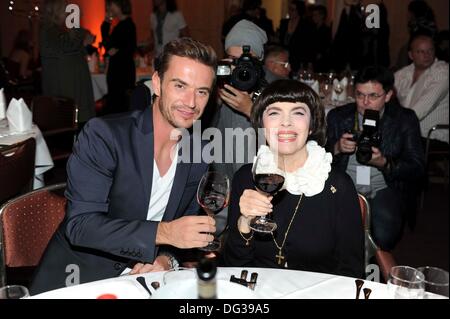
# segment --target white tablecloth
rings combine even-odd
[[[97,101],[104,97],[108,92],[107,82],[105,73],[91,73],[91,78],[93,89],[94,96],[94,100]],[[136,82],[140,81],[144,79],[151,79],[152,71],[151,67],[144,68],[136,68]]]
[[[254,292],[254,297],[260,299],[355,299],[356,293],[355,278],[301,271],[260,268],[246,268],[248,272],[248,281],[252,272],[258,272],[257,283]],[[120,277],[54,290],[33,296],[33,298],[44,299],[57,299],[72,298],[76,299],[95,298],[104,294],[113,294],[120,298],[149,298],[149,295],[136,280],[139,275],[125,275]],[[370,299],[391,299],[387,285],[370,281],[365,281],[363,287],[372,289]],[[230,268],[218,267],[217,279],[229,282],[230,276],[234,275],[239,278],[242,268]],[[154,297],[158,295],[151,286],[151,282],[156,281],[160,282],[163,289],[163,276],[166,272],[156,272],[143,275]],[[236,289],[236,294],[228,298],[232,299],[246,298],[238,293],[239,289]],[[179,288],[183,287],[183,280],[180,280]],[[361,289],[360,299],[364,299],[363,293]]]
[[[35,165],[35,176],[33,185],[33,189],[40,188],[44,186],[44,181],[43,174],[54,166],[49,150],[40,130],[35,124],[29,132],[20,133],[10,132],[9,128],[5,119],[0,122],[0,144],[7,145],[11,145],[25,140],[31,137],[35,138],[36,142]]]
[[[94,98],[95,102],[99,100],[108,93],[107,83],[106,78],[106,74],[102,73],[91,73],[91,78],[93,90]]]

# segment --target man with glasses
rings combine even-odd
[[[284,48],[280,46],[275,45],[271,45],[266,48],[265,53],[264,66],[265,76],[266,82],[270,83],[276,80],[289,78],[289,75],[291,71],[291,67],[289,61],[289,52]]]
[[[368,198],[371,208],[371,231],[376,244],[385,250],[392,250],[401,237],[404,223],[404,214],[415,208],[416,182],[424,175],[424,158],[420,135],[420,129],[417,117],[413,111],[402,107],[394,100],[393,95],[394,77],[392,72],[381,66],[371,66],[363,69],[355,76],[355,94],[356,102],[331,110],[327,117],[327,149],[334,154],[333,164],[346,172],[354,181],[357,191],[363,194]],[[371,147],[372,153],[370,161],[364,165],[358,162],[355,154],[358,148],[358,142],[356,137],[361,129],[365,110],[374,110],[379,112],[380,116],[378,131],[381,138],[380,147]]]

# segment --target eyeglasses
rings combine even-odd
[[[284,68],[288,68],[290,65],[290,63],[288,62],[286,62],[273,60],[271,61],[274,62],[274,63],[283,65]]]
[[[365,100],[366,97],[371,101],[373,102],[378,100],[380,98],[386,95],[386,93],[381,94],[373,93],[368,94],[364,94],[358,91],[356,91],[355,94],[356,99],[363,100]]]

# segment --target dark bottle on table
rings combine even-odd
[[[217,299],[217,294],[216,279],[217,267],[215,261],[211,259],[205,258],[199,262],[197,269],[198,281],[198,299]]]

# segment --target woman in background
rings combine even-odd
[[[130,0],[111,0],[110,5],[110,10],[112,17],[118,19],[118,23],[113,29],[109,37],[108,41],[104,44],[109,57],[109,61],[107,75],[108,92],[106,113],[115,113],[128,111],[129,105],[129,97],[136,81],[136,70],[134,60],[134,55],[136,51],[137,45],[136,27],[131,17],[132,9]]]
[[[76,28],[68,29],[65,24],[67,4],[65,0],[46,0],[44,3],[44,10],[43,19],[40,28],[40,50],[42,66],[42,83],[43,95],[68,97],[74,99],[79,109],[78,120],[81,125],[91,118],[95,116],[95,110],[92,84],[86,57],[85,46],[93,43],[95,37],[88,31],[81,28]]]

